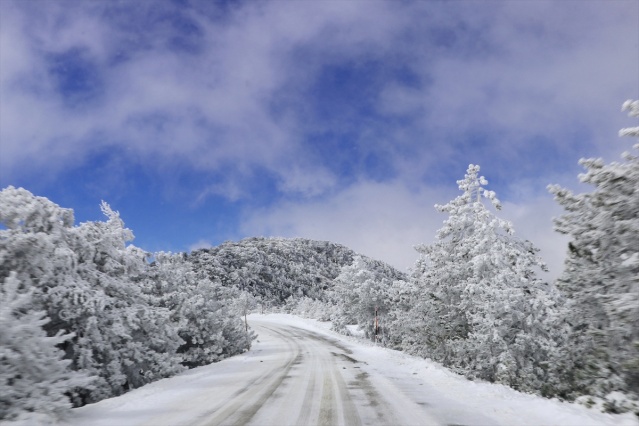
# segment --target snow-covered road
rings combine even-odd
[[[352,351],[338,341],[324,335],[297,327],[270,322],[266,320],[253,320],[252,325],[267,343],[254,352],[253,363],[259,362],[253,377],[230,388],[231,393],[202,424],[311,425],[356,425],[360,424],[419,425],[440,424],[427,411],[426,403],[409,398],[384,378],[371,375],[364,362],[353,357]]]
[[[630,417],[621,418],[594,412],[581,407],[517,393],[502,386],[470,382],[426,361],[381,348],[362,345],[317,327],[307,321],[284,315],[253,315],[249,322],[259,335],[250,352],[214,364],[191,370],[178,376],[153,383],[124,395],[74,410],[69,423],[74,426],[87,425],[103,426],[128,425],[344,425],[456,425],[564,424],[585,425],[631,423]]]

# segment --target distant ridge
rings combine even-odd
[[[304,296],[321,300],[325,300],[325,291],[332,288],[334,279],[339,275],[342,267],[350,265],[355,257],[360,255],[345,246],[336,243],[299,238],[272,238],[252,237],[236,242],[227,241],[217,247],[195,250],[186,256],[186,260],[193,265],[193,270],[207,278],[220,281],[224,286],[235,287],[260,297],[275,304],[281,304],[290,296],[300,297]],[[368,258],[371,264],[394,280],[405,279],[406,275],[383,262]]]

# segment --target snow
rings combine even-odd
[[[472,382],[447,370],[436,363],[378,346],[360,338],[343,336],[330,330],[330,323],[301,318],[286,314],[251,314],[248,321],[264,331],[293,327],[325,337],[342,349],[353,352],[349,356],[358,360],[360,368],[368,374],[371,383],[378,390],[389,391],[383,397],[390,401],[395,410],[409,410],[406,401],[410,399],[427,408],[429,422],[443,424],[484,425],[593,425],[638,426],[639,422],[633,414],[614,415],[599,412],[577,404],[557,401],[517,392],[505,386],[482,382]],[[276,334],[261,333],[251,350],[214,364],[193,369],[173,377],[154,382],[118,397],[108,399],[73,410],[70,417],[62,423],[69,426],[90,425],[94,426],[131,425],[189,425],[203,423],[224,410],[237,416],[256,400],[264,401],[264,396],[256,391],[244,398],[242,405],[235,401],[233,387],[240,387],[244,381],[254,381],[253,377],[278,368],[282,361],[277,345],[278,339]],[[252,421],[255,425],[265,415],[276,414],[283,418],[300,418],[301,404],[296,404],[288,398],[277,398],[270,404],[258,405],[260,410]],[[40,417],[33,417],[22,422],[6,423],[12,426],[38,425]],[[291,395],[305,394],[294,388]],[[334,400],[338,405],[347,403],[338,398]],[[319,412],[317,405],[308,411]],[[287,390],[278,387],[276,394]],[[50,424],[43,420],[39,424]]]
[[[561,401],[518,392],[506,386],[479,381],[473,382],[448,370],[434,362],[378,346],[366,340],[341,335],[331,331],[329,323],[282,314],[270,314],[269,321],[291,325],[324,334],[340,341],[353,352],[353,357],[367,362],[370,368],[386,377],[400,378],[406,380],[403,391],[427,393],[439,416],[458,412],[461,406],[486,416],[501,425],[539,426],[544,425],[566,425],[583,426],[590,425],[639,426],[639,420],[633,413],[617,414],[602,413],[578,404]],[[476,419],[469,418],[461,424],[479,424]],[[426,383],[428,387],[414,387],[417,380]]]
[[[359,325],[346,325],[345,327],[349,334],[356,337],[363,338],[365,337],[365,333],[364,331],[360,329]]]

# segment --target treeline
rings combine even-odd
[[[61,416],[72,406],[79,406],[117,395],[155,380],[173,375],[191,367],[207,364],[249,349],[254,334],[246,329],[240,314],[245,311],[250,299],[238,289],[223,286],[217,279],[198,276],[184,255],[156,254],[153,262],[149,264],[149,254],[127,243],[134,237],[120,218],[106,203],[101,204],[106,222],[90,222],[74,225],[73,211],[60,207],[45,198],[35,196],[26,190],[9,187],[0,192],[0,262],[0,420],[15,420],[28,413]]]
[[[348,333],[347,325],[358,324],[367,336],[391,347],[432,359],[469,378],[505,384],[519,390],[598,406],[610,412],[633,410],[639,414],[639,157],[624,152],[622,162],[605,163],[599,159],[580,160],[587,172],[579,176],[580,181],[594,186],[592,192],[577,194],[558,186],[549,186],[550,191],[567,212],[555,220],[556,231],[570,236],[565,269],[556,283],[545,283],[537,274],[545,267],[532,243],[515,238],[513,225],[494,214],[501,207],[495,193],[484,188],[488,182],[480,175],[478,166],[470,165],[464,179],[458,181],[461,196],[436,209],[448,215],[433,245],[417,247],[419,258],[410,276],[404,280],[380,273],[378,266],[360,258],[342,270],[326,303],[307,299],[289,302],[289,310],[309,316],[333,321],[336,330]],[[639,116],[639,101],[624,103],[631,116]],[[621,136],[639,137],[639,127],[621,130]]]

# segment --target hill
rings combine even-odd
[[[193,270],[205,277],[215,281],[219,281],[225,286],[238,288],[276,304],[281,304],[292,295],[298,297],[304,296],[321,300],[325,300],[325,291],[332,288],[333,282],[344,266],[349,266],[358,254],[345,246],[335,243],[298,238],[289,239],[281,238],[248,238],[237,242],[226,242],[214,248],[195,250],[186,256],[186,260],[193,265]],[[370,259],[371,264],[382,273],[392,279],[406,279],[405,274],[383,262]]]

